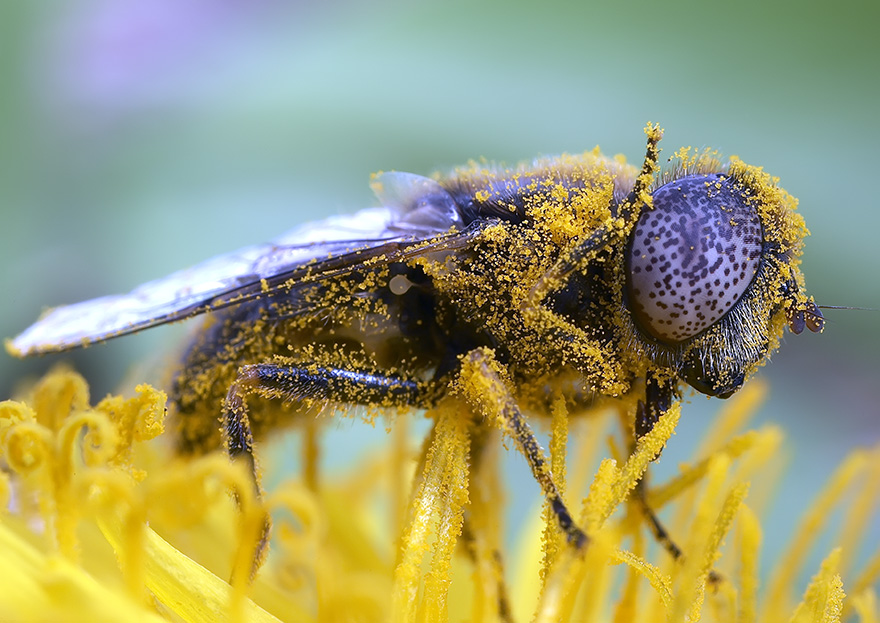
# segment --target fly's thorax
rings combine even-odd
[[[735,160],[723,168],[713,159],[693,159],[677,169],[678,177],[664,178],[652,192],[653,209],[642,211],[625,248],[623,260],[626,283],[622,302],[621,351],[633,367],[645,367],[647,359],[654,368],[674,371],[680,378],[702,393],[723,397],[732,395],[777,346],[786,322],[786,310],[803,303],[802,278],[798,267],[803,237],[807,235],[802,218],[795,212],[796,202],[763,171]]]
[[[609,158],[594,150],[585,154],[542,159],[510,170],[475,162],[438,182],[450,192],[468,222],[480,221],[484,224],[479,240],[468,253],[441,258],[421,258],[420,263],[432,278],[435,286],[455,307],[460,328],[469,327],[477,343],[495,346],[512,370],[535,377],[558,374],[577,367],[594,390],[617,394],[626,390],[629,376],[616,358],[611,341],[608,296],[596,294],[607,286],[560,281],[548,283],[552,296],[541,304],[551,309],[556,318],[540,314],[530,314],[523,308],[534,295],[533,289],[580,239],[615,222],[617,206],[630,194],[638,171],[621,157]],[[563,317],[577,325],[574,336],[562,336],[555,325]],[[605,252],[593,262],[604,272]],[[577,361],[590,361],[589,370],[580,370]]]
[[[437,289],[449,296],[468,318],[474,318],[506,333],[510,324],[522,325],[519,307],[537,281],[551,269],[563,252],[586,233],[602,227],[612,219],[614,206],[631,190],[637,170],[620,157],[608,158],[596,149],[582,154],[538,159],[511,169],[474,161],[438,181],[454,198],[467,223],[479,221],[484,224],[479,239],[467,253],[438,257],[421,257],[419,263],[432,278]]]
[[[621,156],[609,158],[596,149],[576,155],[567,154],[539,159],[513,168],[502,167],[484,162],[471,162],[468,166],[455,169],[450,175],[441,177],[437,180],[453,197],[466,223],[484,219],[494,218],[510,222],[533,221],[537,227],[552,231],[558,243],[562,244],[599,225],[606,217],[610,206],[623,200],[632,188],[637,170]]]

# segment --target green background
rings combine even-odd
[[[378,169],[426,173],[477,157],[508,161],[594,147],[641,161],[646,121],[659,121],[666,130],[665,155],[684,145],[710,146],[766,168],[797,198],[811,231],[804,262],[808,288],[820,304],[880,307],[878,169],[880,77],[880,2],[613,3],[513,2],[342,2],[314,3],[155,0],[145,3],[74,0],[61,3],[32,1],[0,4],[0,293],[0,335],[12,336],[33,321],[43,307],[117,292],[219,253],[269,239],[301,222],[372,205],[367,176]],[[813,493],[848,449],[880,440],[880,312],[830,311],[824,335],[790,336],[763,375],[772,381],[772,395],[759,417],[786,423],[794,465],[767,529],[770,559]],[[68,356],[88,378],[98,396],[119,386],[133,362],[165,353],[182,329],[157,330]],[[720,402],[695,397],[667,454],[666,470],[710,421]],[[0,354],[0,398],[10,394],[15,384],[46,369],[55,359],[17,361]],[[510,459],[514,481],[528,483],[523,461]],[[532,497],[538,487],[522,484]]]

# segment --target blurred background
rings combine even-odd
[[[663,124],[666,156],[681,146],[712,147],[766,168],[797,198],[811,231],[803,264],[809,291],[820,304],[880,307],[880,262],[876,240],[880,219],[876,181],[880,84],[880,3],[872,2],[604,2],[417,2],[168,0],[126,4],[105,0],[0,2],[0,256],[0,336],[15,336],[47,307],[121,291],[217,254],[270,239],[301,222],[373,205],[367,176],[380,168],[426,173],[479,157],[510,162],[563,151],[580,152],[596,145],[640,163],[647,120]],[[829,311],[825,334],[790,336],[763,373],[773,390],[758,419],[783,422],[791,438],[792,469],[771,516],[765,559],[771,561],[815,491],[850,448],[880,441],[880,312]],[[168,327],[62,357],[87,376],[96,398],[118,387],[134,363],[167,351],[182,330]],[[663,462],[673,471],[692,438],[708,427],[721,403],[695,397]],[[57,358],[16,361],[3,352],[0,356],[0,399],[50,366]],[[529,482],[524,462],[514,455],[510,469],[517,482]],[[538,487],[522,484],[533,497]]]

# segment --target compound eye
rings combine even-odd
[[[742,186],[724,174],[687,176],[666,184],[653,192],[654,209],[643,211],[632,235],[627,251],[627,286],[632,314],[640,327],[658,340],[669,343],[681,342],[705,330],[721,319],[745,293],[759,267],[763,242],[761,222],[752,197]]]

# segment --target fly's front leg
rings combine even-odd
[[[544,452],[512,395],[508,382],[504,380],[504,374],[489,349],[476,349],[464,356],[458,384],[460,391],[469,403],[515,441],[520,451],[528,462],[532,472],[569,542],[577,548],[585,547],[590,539],[575,523],[560,494]]]
[[[675,401],[679,399],[677,392],[677,379],[662,377],[650,371],[646,374],[645,391],[645,400],[638,401],[634,425],[635,441],[638,441],[653,430],[654,426],[663,414],[667,412]]]
[[[613,207],[613,218],[600,227],[587,233],[564,251],[555,263],[532,286],[521,301],[520,310],[528,324],[563,353],[565,362],[588,376],[592,385],[607,395],[615,395],[627,389],[616,381],[622,377],[621,365],[610,352],[581,329],[543,304],[550,293],[565,285],[571,275],[585,270],[605,248],[614,248],[626,240],[638,221],[642,209],[651,205],[650,189],[659,165],[659,143],[663,132],[656,124],[649,124],[645,129],[648,140],[642,168],[625,200]]]
[[[393,375],[384,375],[349,369],[274,363],[263,363],[242,366],[228,391],[223,410],[223,431],[226,449],[230,459],[245,460],[257,499],[262,498],[262,489],[253,449],[253,435],[247,413],[246,396],[252,395],[289,402],[306,399],[331,402],[366,404],[382,406],[428,406],[433,402],[436,392],[433,384]],[[255,554],[253,573],[261,566],[267,552],[271,523],[267,516]]]
[[[645,389],[645,401],[639,400],[637,405],[634,424],[634,440],[633,447],[643,437],[652,431],[654,426],[662,415],[670,408],[676,397],[676,382],[671,379],[661,379],[655,374],[649,371],[646,376]],[[646,495],[646,489],[647,471],[636,487],[634,496],[657,542],[676,560],[682,558],[682,552],[680,548],[672,539],[668,532],[647,502]]]
[[[678,382],[673,378],[663,377],[649,371],[646,376],[645,393],[645,400],[638,402],[634,424],[635,442],[649,433],[662,415],[672,406],[673,402],[679,399],[676,387]],[[680,560],[683,556],[683,552],[673,539],[654,511],[647,502],[647,471],[645,476],[638,484],[635,490],[635,498],[655,538],[674,560]],[[712,570],[709,577],[711,581],[716,582],[720,580],[720,576]]]

